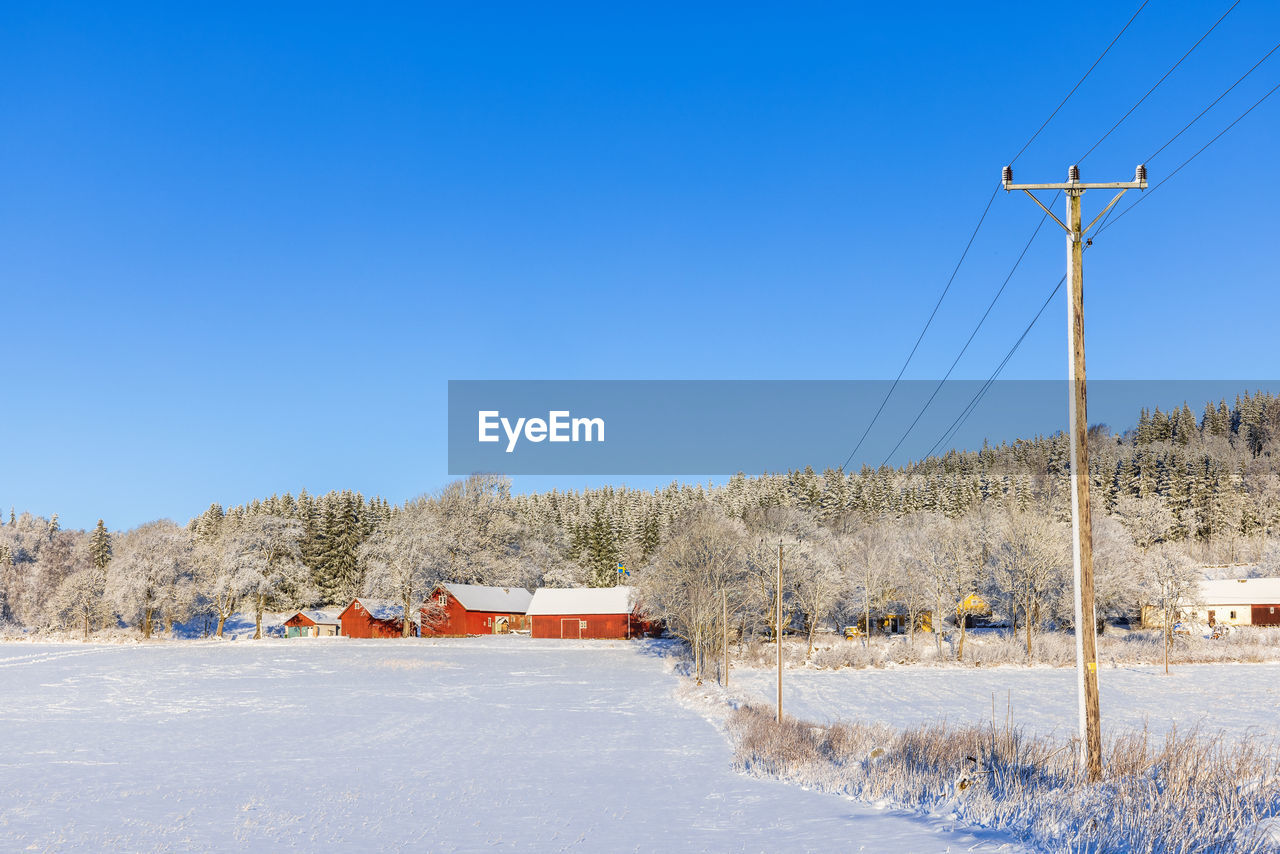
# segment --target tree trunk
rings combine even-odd
[[[940,657],[942,649],[942,628],[944,616],[943,607],[941,598],[938,598],[935,603],[935,609],[932,619],[932,628],[935,636],[936,648],[937,653]]]
[[[223,633],[226,615],[219,611],[217,622],[216,631],[216,635],[220,640],[223,636]]]
[[[152,609],[146,608],[144,612],[141,626],[144,639],[150,639],[152,632],[152,627],[153,613]]]
[[[1171,643],[1171,635],[1172,631],[1169,617],[1166,613],[1164,636],[1164,672],[1167,676],[1169,672],[1169,654]]]
[[[411,594],[407,594],[402,602],[403,609],[402,620],[402,638],[406,638],[410,637],[411,614]]]
[[[256,600],[255,607],[255,630],[254,639],[261,639],[262,635],[262,617],[265,605],[264,600],[260,597]]]
[[[1028,663],[1033,662],[1031,627],[1032,622],[1029,607],[1024,610],[1024,617],[1026,637],[1026,647]]]
[[[89,633],[90,619],[88,611],[86,610],[83,616],[83,625],[84,635],[83,639],[86,643],[89,638]]]
[[[960,624],[960,633],[959,644],[957,654],[957,661],[963,661],[965,640],[967,631],[967,609],[962,609],[961,613],[958,615]]]

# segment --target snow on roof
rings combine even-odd
[[[517,587],[497,587],[477,585],[447,583],[442,585],[465,609],[473,611],[497,612],[511,614],[524,614],[530,603],[532,596],[527,590]]]
[[[379,620],[402,620],[403,610],[401,603],[392,600],[358,597],[354,602],[359,602],[372,618]],[[413,622],[419,622],[419,614],[415,611],[412,615]]]
[[[324,610],[307,610],[298,612],[308,618],[318,625],[339,625],[340,623],[337,615],[332,612]]]
[[[590,614],[628,614],[632,612],[636,599],[633,588],[624,585],[610,588],[539,588],[533,595],[527,611],[527,615]]]
[[[1200,582],[1201,599],[1205,605],[1280,604],[1280,578],[1224,579],[1205,580]]]

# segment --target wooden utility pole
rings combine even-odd
[[[727,688],[729,684],[729,629],[727,599],[727,588],[722,591],[722,604],[723,612],[722,616],[723,628],[723,685]]]
[[[1066,183],[1014,184],[1011,165],[1003,168],[1002,184],[1005,190],[1022,190],[1066,232],[1068,244],[1067,272],[1068,286],[1068,388],[1073,539],[1074,601],[1079,717],[1082,757],[1090,781],[1100,780],[1102,767],[1099,700],[1097,679],[1096,624],[1088,452],[1082,263],[1084,234],[1104,216],[1128,189],[1145,189],[1147,185],[1145,165],[1137,166],[1133,182],[1085,183],[1080,182],[1078,165],[1071,165]],[[1087,189],[1118,189],[1118,193],[1100,214],[1082,228],[1081,197]],[[1049,189],[1064,191],[1067,198],[1067,223],[1062,223],[1031,191]]]
[[[782,542],[780,540],[778,554],[776,605],[776,619],[775,626],[777,645],[777,722],[781,725],[783,717],[783,678],[782,617],[783,610],[782,603],[782,570],[783,548]]]

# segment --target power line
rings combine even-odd
[[[1194,125],[1209,111],[1248,77],[1280,48],[1280,43],[1277,43],[1241,76],[1221,93],[1192,119],[1164,143],[1146,159],[1145,163],[1150,164],[1175,141]],[[1117,209],[1108,210],[1098,226],[1095,237],[1105,231]],[[1161,180],[1151,190],[1165,182]],[[1140,198],[1134,202],[1135,206],[1142,199]]]
[[[1144,161],[1148,164],[1184,133],[1246,78],[1280,48],[1280,43],[1278,43],[1239,78],[1216,98],[1194,118]]]
[[[933,455],[939,446],[955,434],[967,419],[1016,352],[1050,303],[1060,290],[1066,279],[1065,273],[1050,293],[1038,311],[1006,354],[995,370],[944,433],[925,455],[926,458]]]
[[[1044,122],[1028,140],[1010,162],[1010,166],[1016,161],[1047,126],[1090,74],[1106,55],[1145,7],[1150,0],[1145,0],[1134,13],[1085,73]]]
[[[1107,132],[1103,134],[1077,162],[1082,162],[1108,138],[1145,100],[1161,86],[1164,82],[1190,55],[1221,23],[1239,4],[1240,0],[1236,0],[1214,23],[1210,28],[1203,33],[1200,37],[1156,82],[1153,86],[1134,103]],[[930,450],[925,456],[931,455],[937,448],[940,444],[955,433],[967,418],[977,404],[985,394],[989,388],[990,384],[999,373],[1010,358],[1024,339],[1027,333],[1029,333],[1031,326],[1029,325],[1013,348],[1009,352],[1001,363],[996,372],[988,382],[981,388],[958,418],[953,423],[953,427],[948,429],[948,431]],[[1152,159],[1195,123],[1201,117],[1207,112],[1232,90],[1273,53],[1280,48],[1280,44],[1278,44],[1261,59],[1240,78],[1221,94],[1207,107],[1172,138],[1158,149],[1152,157],[1148,158],[1148,162]],[[935,398],[941,387],[942,383],[939,384],[931,395],[893,449],[882,464],[887,463],[888,458],[892,456],[906,439],[908,435],[918,422]],[[1109,224],[1114,224],[1114,222],[1147,197],[1145,195],[1136,201],[1122,212],[1114,217],[1116,219],[1109,223],[1112,212],[1108,211],[1094,236],[1095,238],[1101,234]],[[1197,155],[1201,152],[1198,152],[1176,169],[1163,180],[1150,189],[1154,190],[1157,188],[1171,177]],[[969,345],[977,331],[985,320],[987,315],[985,314],[973,332],[961,351],[961,356]],[[943,382],[949,377],[955,366],[954,362],[944,378]],[[1043,305],[1041,309],[1037,314],[1031,325],[1033,325],[1043,312],[1044,308]],[[1037,228],[1037,232],[1045,220],[1043,216]],[[1218,137],[1236,123],[1234,122],[1218,135]],[[997,294],[997,299],[1004,289],[1003,284]],[[1246,115],[1250,111],[1245,111],[1247,112],[1235,120],[1237,122]],[[1205,148],[1218,138],[1216,137],[1207,144]],[[1059,283],[1059,287],[1054,290],[1055,295],[1060,288],[1061,283]],[[1057,199],[1057,195],[1055,194],[1054,200],[1049,203],[1052,204]],[[1027,251],[1024,247],[1023,254]],[[1017,268],[1016,262],[1013,269]],[[1270,92],[1262,100],[1269,96]],[[1018,264],[1022,260],[1020,256]],[[1142,7],[1138,10],[1140,13]],[[1254,109],[1251,106],[1250,110]],[[1135,18],[1137,13],[1135,11]],[[1008,280],[1006,279],[1005,285]],[[988,312],[990,311],[990,306]]]
[[[1146,100],[1218,26],[1239,4],[1242,0],[1236,0],[1223,14],[1183,55],[1162,77],[1111,127],[1077,162],[1082,162],[1104,141]]]
[[[953,361],[944,376],[937,384],[931,394],[906,430],[886,456],[881,465],[885,465],[901,446],[935,398],[956,367],[988,317],[1026,255],[1032,243],[1049,217],[1044,215],[1031,235],[1007,276],[989,303],[985,311],[958,354]]]
[[[1277,84],[1215,136],[1161,180],[1153,186],[1141,197],[1118,214],[1107,227],[1113,226],[1125,215],[1171,179],[1179,172],[1265,101],[1280,88],[1280,84]],[[1095,240],[1105,229],[1100,228],[1095,235]]]
[[[924,456],[929,457],[954,436],[973,411],[1025,339],[1048,305],[1060,290],[1065,280],[1065,275],[1055,287],[1037,313],[991,375],[941,437]],[[1104,220],[1095,234],[1095,239],[1108,227],[1115,224],[1122,217],[1147,198],[1150,194],[1172,178],[1265,101],[1280,88],[1277,84],[1163,179],[1148,190],[1145,194],[1115,217],[1109,224]]]
[[[975,239],[1000,188],[997,184],[982,212],[954,269],[900,370],[863,433],[840,468],[846,469],[865,441],[899,384],[952,285]],[[1039,135],[1080,87],[1150,1],[1144,0],[1138,8],[1043,123],[1030,137],[1010,162],[1016,161]]]
[[[1000,188],[997,183],[953,271],[901,369],[864,432],[844,463],[841,468],[846,468],[859,449],[879,417],[900,381],[934,319],[973,243]]]

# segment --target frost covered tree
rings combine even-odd
[[[443,557],[446,550],[437,517],[421,508],[416,510],[401,512],[386,522],[360,546],[359,556],[365,567],[365,591],[371,595],[395,600],[401,604],[405,617],[402,621],[404,638],[410,635],[413,611],[442,579]]]
[[[1006,603],[1015,620],[1020,612],[1029,662],[1033,659],[1032,632],[1045,617],[1051,603],[1061,601],[1063,588],[1067,584],[1070,556],[1067,529],[1047,514],[1033,509],[1010,513],[1004,521],[1000,541],[995,545],[989,595]]]
[[[946,620],[955,619],[959,632],[956,654],[957,659],[963,659],[968,617],[963,604],[979,585],[980,549],[972,528],[961,521],[934,514],[922,516],[908,544],[911,556],[920,567],[919,580],[924,586],[932,606],[931,621],[937,648],[940,653]]]
[[[53,593],[48,605],[49,622],[53,627],[65,630],[77,628],[81,630],[84,641],[88,641],[92,631],[109,626],[115,621],[115,615],[105,594],[106,579],[104,571],[95,565],[75,571],[61,582]]]
[[[794,580],[790,586],[798,608],[804,617],[807,639],[806,657],[812,656],[817,631],[832,615],[845,588],[846,580],[841,573],[833,556],[831,538],[824,535],[811,540],[801,541],[791,547],[785,561],[785,568]]]
[[[894,576],[893,569],[900,557],[900,540],[888,527],[877,522],[862,522],[843,533],[835,535],[831,542],[831,554],[834,565],[845,581],[845,587],[861,615],[864,646],[868,644],[874,626],[872,615],[892,592]]]
[[[1095,587],[1095,611],[1101,628],[1105,621],[1128,617],[1139,605],[1142,597],[1139,568],[1142,555],[1122,524],[1113,517],[1101,515],[1093,518],[1093,552]],[[1074,608],[1073,600],[1069,607]]]
[[[178,587],[184,578],[189,578],[193,570],[192,541],[188,532],[169,520],[160,520],[139,526],[120,537],[115,556],[108,566],[105,579],[105,592],[126,621],[138,626],[144,638],[151,638],[158,617],[175,603]]]
[[[1141,564],[1141,575],[1147,598],[1147,604],[1159,614],[1162,621],[1164,648],[1164,670],[1167,675],[1169,666],[1169,653],[1173,640],[1174,627],[1186,609],[1194,605],[1199,597],[1200,573],[1183,552],[1167,545],[1150,550],[1143,556]]]
[[[255,515],[230,525],[223,558],[225,563],[227,588],[224,594],[249,605],[255,617],[255,639],[261,638],[263,613],[271,606],[296,607],[311,603],[319,594],[311,584],[311,575],[301,560],[301,543],[303,528],[297,520],[266,515]]]
[[[637,578],[642,604],[648,614],[663,619],[672,633],[686,641],[694,657],[695,674],[701,679],[709,655],[724,631],[722,598],[726,593],[735,594],[731,606],[736,610],[741,602],[744,530],[740,522],[728,518],[714,506],[702,505],[686,511],[674,524],[671,534],[660,548],[653,561]]]
[[[215,539],[202,539],[198,541],[194,552],[195,572],[194,580],[196,591],[216,620],[215,636],[219,638],[223,637],[225,623],[237,610],[243,592],[240,588],[239,570],[235,561],[228,559],[226,552],[230,533],[219,532]]]
[[[1144,554],[1151,548],[1167,539],[1175,527],[1176,519],[1167,506],[1160,500],[1146,500],[1131,496],[1124,496],[1117,499],[1114,515],[1125,527],[1137,548]]]

